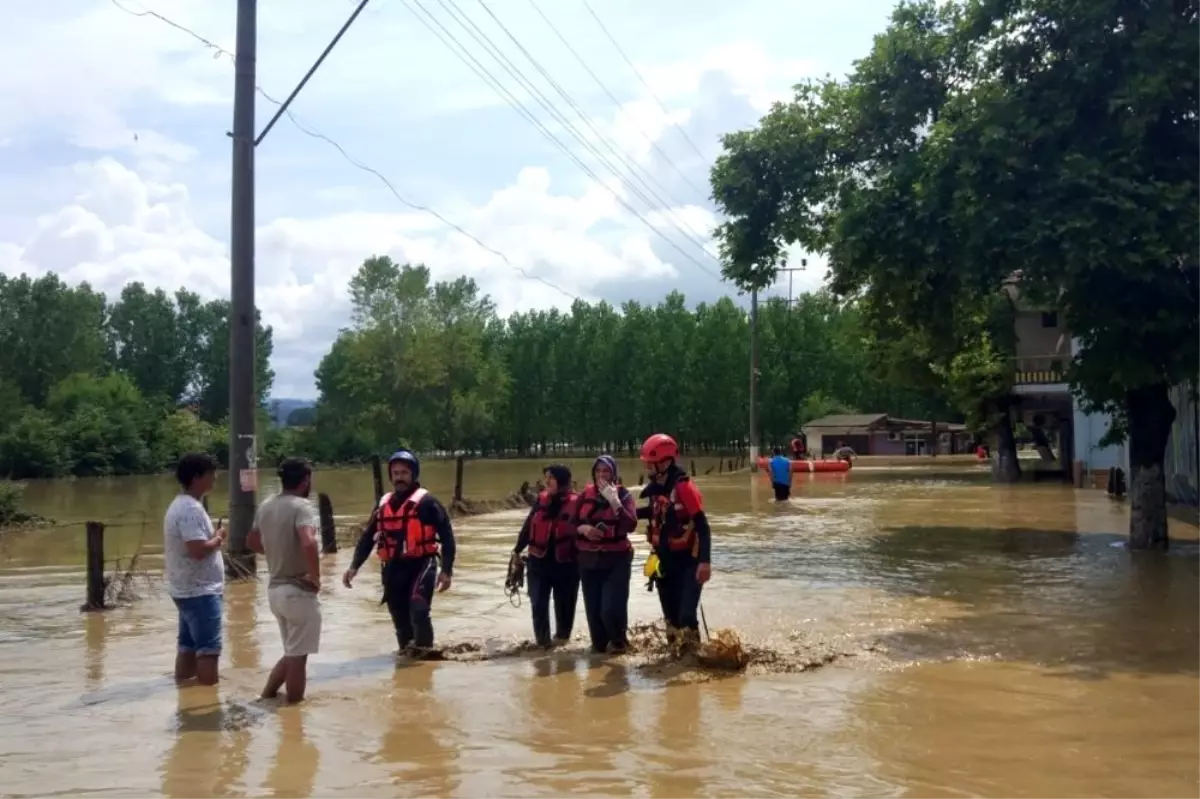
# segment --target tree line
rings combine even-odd
[[[260,401],[260,455],[266,464],[288,454],[328,463],[354,462],[407,445],[421,451],[469,451],[484,455],[533,455],[573,448],[631,450],[652,431],[669,431],[693,452],[738,449],[746,445],[750,333],[747,312],[728,298],[689,309],[682,294],[674,291],[656,306],[577,302],[567,311],[536,311],[500,318],[490,300],[469,277],[435,283],[426,267],[367,258],[351,281],[353,317],[316,368],[318,404],[292,412],[285,428],[269,425],[266,400]],[[186,450],[210,451],[224,465],[228,454],[228,302],[203,302],[187,289],[168,294],[132,283],[111,303],[86,284],[70,287],[53,274],[38,278],[0,278],[0,474],[14,479],[144,473],[165,470]],[[946,393],[891,381],[857,306],[820,291],[788,301],[774,297],[760,304],[760,423],[764,442],[783,441],[808,420],[835,412],[880,411],[913,418],[951,420],[962,418]],[[271,329],[260,324],[257,351],[260,399],[269,396]]]
[[[726,276],[742,288],[769,286],[792,243],[828,254],[834,295],[855,299],[867,329],[896,353],[890,363],[914,385],[943,385],[976,422],[995,430],[1000,479],[1020,476],[1013,445],[1014,303],[1055,311],[1081,345],[1065,376],[1086,407],[1112,414],[1111,443],[1129,437],[1132,546],[1165,548],[1168,537],[1162,462],[1175,412],[1167,392],[1178,383],[1196,383],[1200,353],[1200,239],[1195,222],[1200,211],[1200,127],[1197,120],[1200,7],[1193,3],[1126,3],[1121,0],[1016,0],[993,2],[923,0],[902,3],[848,76],[801,83],[792,102],[777,104],[754,129],[729,134],[711,175],[714,197],[728,220],[718,229]]]
[[[747,313],[729,298],[689,308],[682,293],[672,292],[657,305],[575,302],[569,310],[532,311],[499,318],[492,302],[469,277],[436,283],[424,265],[397,264],[387,257],[367,258],[349,283],[354,312],[351,326],[342,331],[315,371],[320,397],[307,429],[288,431],[294,449],[326,461],[344,461],[405,445],[424,451],[471,451],[486,455],[530,455],[575,447],[624,451],[637,446],[650,432],[668,431],[693,451],[742,448],[747,437],[750,334]],[[773,297],[760,305],[760,420],[764,441],[782,441],[809,419],[835,412],[876,411],[923,419],[960,419],[945,393],[888,381],[855,303],[840,303],[822,291],[789,302]]]
[[[182,289],[172,295],[132,282],[111,302],[85,283],[71,287],[51,273],[38,278],[0,276],[0,475],[18,479],[63,476],[97,476],[154,472],[169,467],[183,451],[209,451],[223,461],[227,459],[228,357],[229,302],[222,300],[204,302],[195,293]],[[258,325],[257,353],[260,397],[268,395],[273,378],[269,363],[272,346],[271,329]]]

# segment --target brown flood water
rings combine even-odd
[[[606,660],[585,655],[582,606],[570,650],[476,662],[400,663],[372,564],[349,591],[337,585],[326,591],[322,650],[310,665],[310,700],[283,708],[253,700],[280,648],[263,581],[229,585],[221,686],[178,690],[169,679],[176,623],[170,600],[152,583],[139,603],[102,614],[81,614],[83,537],[81,524],[5,536],[0,545],[0,795],[331,796],[1196,796],[1200,791],[1200,580],[1196,527],[1172,522],[1178,544],[1168,555],[1131,555],[1122,546],[1128,510],[1099,493],[1052,485],[992,486],[976,467],[856,469],[848,475],[802,476],[790,503],[775,505],[764,479],[743,474],[699,477],[714,525],[714,576],[703,601],[710,628],[734,628],[748,643],[780,651],[784,663],[830,662],[801,672],[764,666],[731,676],[649,666],[636,658]],[[471,642],[495,648],[529,636],[528,604],[513,609],[502,596],[504,568],[522,511],[457,520],[461,552],[453,589],[433,603],[439,644]],[[145,565],[157,572],[161,513],[174,492],[169,477],[34,484],[27,493],[32,510],[66,521],[92,517],[110,521],[107,557],[130,556],[145,535]],[[465,492],[475,498],[501,495],[538,472],[533,462],[470,463]],[[343,470],[318,475],[340,514],[361,515],[370,506],[370,474]],[[657,601],[634,575],[631,621],[655,620]],[[453,465],[433,463],[426,471],[431,489],[448,496]],[[346,550],[324,560],[331,587],[351,556]]]

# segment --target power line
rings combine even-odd
[[[612,194],[614,198],[652,232],[707,274],[720,282],[721,277],[696,259],[646,219],[623,197],[603,180],[551,132],[493,75],[479,61],[419,0],[404,0],[407,8],[458,57],[466,63],[492,88],[496,91],[595,182]],[[524,88],[530,92],[543,108],[601,162],[606,160],[582,136],[578,131],[520,71],[469,19],[465,23],[441,0],[436,0],[465,31],[482,47]],[[607,164],[617,177],[649,206],[654,206],[609,164]],[[430,25],[430,20],[444,35],[439,35]],[[429,21],[416,12],[417,8],[428,17]],[[455,44],[449,45],[447,38]]]
[[[527,279],[539,282],[573,299],[581,299],[579,296],[539,276],[530,274],[523,268],[517,265],[502,252],[489,246],[464,228],[451,221],[432,208],[409,200],[402,195],[385,175],[351,156],[339,143],[326,135],[301,123],[290,109],[284,109],[284,113],[292,124],[303,134],[323,141],[335,148],[344,159],[353,166],[376,177],[399,202],[411,209],[429,214],[447,226],[470,240],[483,249],[499,257],[511,268]],[[191,37],[213,51],[215,56],[229,58],[232,62],[236,62],[234,54],[194,31],[152,10],[135,11],[125,6],[117,0],[110,0],[110,3],[125,13],[137,17],[152,17]],[[272,104],[282,107],[284,103],[269,94],[260,86],[255,86],[257,93]]]
[[[662,205],[662,210],[671,217],[677,229],[686,228],[697,240],[698,246],[716,260],[719,260],[702,240],[702,235],[684,221],[679,220],[670,206],[655,190],[648,185],[646,178],[677,204],[682,205],[687,204],[673,196],[653,175],[641,168],[622,152],[597,128],[592,119],[504,24],[491,9],[484,0],[476,0],[479,4],[504,33],[554,89],[560,95],[595,136],[615,158],[623,164],[634,179],[638,180],[641,186]]]
[[[564,36],[543,11],[535,0],[529,0],[530,4],[559,40],[575,58],[619,111],[623,110],[623,104],[608,87]],[[681,179],[700,195],[707,198],[708,191],[697,186],[652,138],[644,131],[639,128],[638,132],[658,155],[678,174]]]
[[[581,0],[583,5],[618,52],[650,95],[657,103],[662,111],[669,117],[670,113],[663,102],[654,92],[646,80],[600,19],[587,0]],[[677,123],[672,122],[673,125],[701,159],[706,158],[694,142]]]
[[[659,210],[643,191],[629,182],[611,162],[594,147],[551,101],[503,52],[473,21],[452,3],[448,6],[445,0],[436,0],[455,20],[472,37],[524,88],[531,92],[542,108],[594,157],[612,173],[614,177],[651,210]],[[718,258],[706,248],[705,244],[683,229],[667,203],[658,197],[667,218],[667,222],[690,243],[696,246],[715,262],[719,262]],[[628,209],[636,215],[641,215],[589,170],[585,170],[593,180],[605,186]],[[647,221],[641,220],[666,241],[675,245]],[[684,254],[702,269],[706,268],[685,252]],[[541,68],[535,61],[535,67]]]

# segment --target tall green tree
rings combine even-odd
[[[667,430],[693,451],[740,448],[746,436],[750,332],[746,313],[729,298],[690,309],[683,294],[673,292],[654,308],[630,302],[618,310],[605,303],[575,302],[569,311],[530,311],[501,319],[471,281],[433,282],[424,266],[399,265],[385,258],[368,258],[351,282],[354,325],[341,333],[316,371],[320,397],[312,427],[294,441],[325,460],[347,460],[393,449],[401,443],[428,449],[547,455],[567,446],[619,452],[634,450],[649,431]],[[841,405],[951,421],[945,396],[892,386],[865,365],[869,344],[858,308],[820,293],[790,304],[776,298],[762,303],[763,429],[770,441],[789,437],[808,397],[817,394]]]
[[[731,135],[713,174],[714,194],[732,218],[721,230],[729,276],[743,286],[767,281],[787,245],[796,241],[828,253],[835,292],[863,299],[875,318],[918,345],[929,372],[942,378],[960,402],[1007,426],[1011,349],[996,333],[997,295],[1014,276],[1024,297],[1058,310],[1081,346],[1068,377],[1084,403],[1114,414],[1118,432],[1129,431],[1131,460],[1131,545],[1139,548],[1167,546],[1163,454],[1174,413],[1166,393],[1172,384],[1195,378],[1198,360],[1197,187],[1197,6],[1187,3],[1071,2],[1067,0],[976,0],[904,3],[847,80],[803,85],[791,104],[776,106],[756,130]]]
[[[70,287],[54,274],[34,279],[24,275],[16,278],[0,276],[0,475],[20,478],[122,474],[157,471],[168,467],[181,453],[198,447],[223,459],[228,451],[222,422],[228,403],[228,304],[220,301],[205,303],[195,294],[181,289],[173,296],[132,283],[110,303],[86,284]],[[267,395],[273,376],[269,367],[271,330],[260,325],[258,355],[261,399]],[[202,418],[180,407],[182,403],[199,407]]]

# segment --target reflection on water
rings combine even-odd
[[[440,666],[426,663],[407,664],[394,671],[389,690],[385,690],[380,698],[390,712],[386,713],[386,728],[381,738],[377,757],[386,765],[394,785],[403,785],[410,795],[431,796],[455,796],[459,782],[457,733],[450,721],[435,684]]]
[[[663,734],[656,737],[653,753],[648,756],[651,765],[648,770],[650,794],[657,799],[680,796],[699,796],[705,794],[702,776],[705,769],[705,751],[708,747],[701,744],[700,731],[703,720],[701,709],[701,689],[695,684],[666,685],[658,698],[657,727]]]
[[[166,731],[175,738],[161,768],[161,793],[169,797],[223,796],[239,795],[245,792],[244,780],[250,760],[249,745],[252,740],[250,728],[253,723],[253,713],[241,705],[222,702],[215,688],[192,687],[178,692],[178,708],[173,729]]]
[[[299,707],[285,707],[280,708],[277,715],[279,720],[278,743],[267,779],[273,797],[306,797],[313,793],[320,764],[320,750],[305,734],[306,709]]]
[[[326,557],[322,652],[311,660],[309,700],[296,708],[254,699],[281,647],[263,586],[253,581],[228,586],[221,686],[178,690],[170,679],[176,624],[172,604],[161,592],[102,615],[82,615],[82,528],[8,536],[0,555],[0,697],[7,722],[0,729],[0,794],[18,796],[92,792],[108,795],[225,796],[568,796],[924,795],[1053,796],[1120,795],[1195,796],[1200,788],[1195,752],[1200,744],[1200,585],[1195,528],[1171,523],[1178,545],[1168,554],[1130,555],[1123,547],[1127,509],[1100,494],[1047,485],[999,487],[966,473],[855,471],[847,475],[816,475],[798,481],[791,502],[774,503],[759,476],[700,476],[714,526],[714,578],[704,595],[710,626],[734,628],[757,645],[841,653],[832,665],[807,673],[741,675],[704,681],[680,668],[645,671],[637,660],[590,657],[583,646],[480,663],[397,661],[376,574],[363,574],[351,592],[333,584],[351,553]],[[517,511],[456,522],[462,544],[454,588],[433,609],[439,642],[486,641],[495,647],[529,636],[528,609],[508,606],[502,591],[507,554],[524,513]],[[32,492],[53,506],[33,509],[62,519],[87,507],[158,514],[173,492],[168,479],[47,483]],[[468,466],[479,492],[506,489],[536,473],[538,463]],[[369,502],[370,476],[361,471],[321,473],[337,504],[350,508],[358,491]],[[655,619],[658,600],[634,578],[631,621]],[[140,528],[115,521],[110,536],[116,553],[132,549]]]

